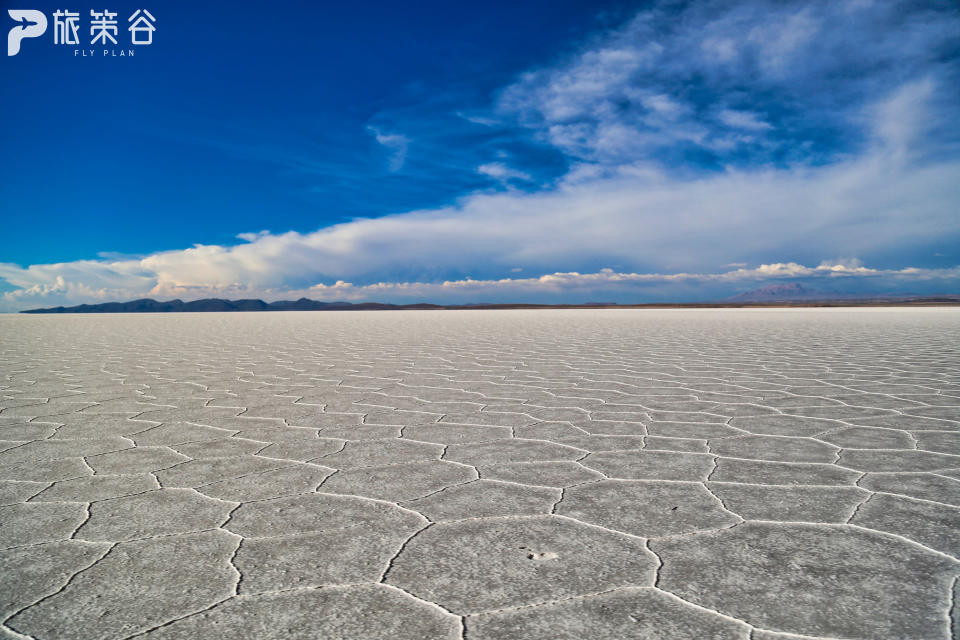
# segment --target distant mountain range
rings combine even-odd
[[[27,310],[20,313],[153,313],[176,312],[231,312],[254,311],[307,311],[330,310],[370,310],[393,309],[442,309],[441,305],[422,304],[400,305],[374,303],[324,302],[301,298],[295,301],[282,301],[268,302],[258,299],[231,300],[213,298],[185,302],[179,299],[163,302],[159,302],[152,299],[142,299],[126,302],[113,302],[98,304],[86,304],[70,307],[60,307]]]
[[[830,293],[813,290],[794,283],[766,287],[742,293],[722,301],[697,303],[620,304],[608,302],[557,305],[512,303],[508,304],[471,303],[459,305],[440,305],[424,303],[401,305],[374,302],[352,303],[342,301],[324,302],[303,298],[293,301],[267,302],[257,299],[230,300],[213,298],[185,302],[179,299],[163,302],[147,299],[65,307],[42,308],[20,311],[29,314],[216,312],[317,311],[503,309],[575,308],[713,308],[755,306],[861,306],[870,304],[891,305],[960,304],[960,295],[921,296],[917,295],[872,295],[860,296]]]
[[[799,283],[784,283],[767,286],[741,293],[726,299],[731,302],[760,302],[794,300],[831,299],[844,299],[851,297],[842,294],[830,293],[808,288]]]
[[[869,302],[903,303],[916,302],[939,302],[943,303],[960,302],[960,295],[945,294],[933,296],[929,295],[908,294],[842,293],[812,289],[799,283],[792,282],[771,285],[741,293],[726,299],[720,302],[737,304],[742,303],[794,303],[811,302],[861,304]]]

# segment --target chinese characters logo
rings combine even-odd
[[[59,9],[53,12],[53,44],[58,45],[86,46],[86,38],[90,38],[88,44],[102,47],[117,46],[129,44],[139,46],[152,44],[157,20],[147,9],[137,9],[126,19],[129,35],[121,36],[118,12],[106,9],[89,11],[89,19],[82,32],[81,27],[81,12],[64,9]],[[35,10],[8,10],[9,17],[18,23],[8,32],[8,56],[15,56],[20,52],[22,40],[29,38],[38,38],[46,33],[48,24],[47,17],[43,12]],[[121,51],[120,56],[134,55],[132,49],[127,52]],[[104,56],[112,52],[104,49]],[[83,56],[87,58],[87,51],[83,50]],[[74,55],[80,55],[79,48]],[[89,50],[91,56],[94,50]]]

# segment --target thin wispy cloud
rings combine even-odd
[[[401,170],[404,164],[410,139],[406,136],[396,133],[385,133],[373,127],[368,127],[368,129],[375,138],[378,143],[386,148],[390,151],[389,162],[389,167],[390,171],[395,172]]]

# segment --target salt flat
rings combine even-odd
[[[151,638],[629,639],[950,638],[959,636],[960,514],[960,312],[952,309],[616,310],[0,316],[0,637],[48,639]]]

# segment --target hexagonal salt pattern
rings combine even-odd
[[[56,316],[0,316],[0,638],[67,639],[283,638],[473,640],[635,639],[844,640],[960,638],[960,313],[952,309],[609,311],[605,310]]]

